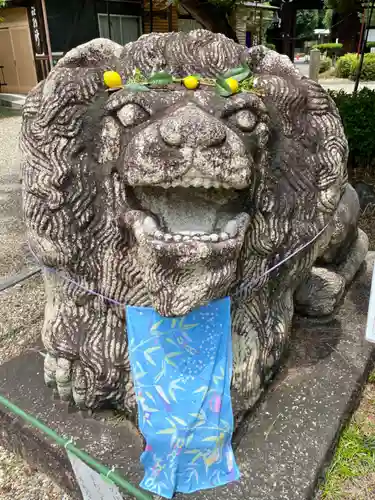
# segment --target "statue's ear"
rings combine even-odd
[[[299,80],[303,77],[291,61],[288,56],[280,54],[263,46],[254,46],[248,50],[248,59],[247,61],[254,73],[280,76],[284,78],[289,75],[298,80]]]
[[[97,68],[110,69],[114,68],[123,48],[122,46],[108,39],[98,38],[76,47],[70,51],[56,64],[55,68],[73,68],[77,67],[88,68]]]

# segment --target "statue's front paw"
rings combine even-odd
[[[96,372],[93,366],[89,366],[80,360],[71,361],[66,358],[47,354],[45,358],[44,367],[44,377],[46,385],[55,389],[61,400],[71,402],[78,408],[82,410],[91,410],[105,406],[110,406],[114,408],[124,410],[131,415],[136,415],[136,401],[132,382],[128,372],[124,373],[120,370],[115,369],[105,373],[101,371]]]
[[[93,375],[84,370],[80,362],[73,362],[65,358],[47,354],[44,363],[44,377],[46,385],[55,389],[62,401],[74,402],[76,406],[82,409],[90,408],[90,402],[95,399],[89,390],[91,386],[87,384],[87,378],[92,379]]]
[[[309,276],[296,291],[295,296],[295,301],[296,311],[303,315],[313,317],[319,317],[331,315],[340,303],[345,291],[346,282],[344,278],[338,274],[325,268],[313,267]]]

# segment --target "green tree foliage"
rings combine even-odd
[[[318,10],[301,10],[297,12],[296,25],[296,37],[300,39],[314,39],[314,30],[318,28],[320,19]]]
[[[333,11],[334,10],[330,8],[326,8],[324,11],[323,24],[326,29],[331,29],[332,23]]]

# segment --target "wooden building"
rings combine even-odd
[[[123,45],[137,39],[141,34],[153,32],[188,31],[202,27],[183,8],[171,6],[164,0],[8,0],[7,8],[0,11],[4,21],[0,23],[0,91],[14,93],[26,93],[39,81],[45,77],[56,60],[73,47],[98,37],[110,38]],[[279,51],[293,57],[294,43],[294,28],[297,9],[319,8],[324,0],[295,0],[288,2],[281,0],[273,0],[274,7],[262,6],[262,2],[253,2],[246,0],[237,8],[235,16],[237,35],[240,43],[248,45],[264,42],[257,31],[257,20],[276,8],[280,11],[281,23],[274,31],[275,42]]]
[[[123,45],[138,38],[142,34],[153,31],[164,32],[179,30],[179,22],[177,9],[159,0],[9,0],[6,9],[0,10],[3,20],[0,24],[0,91],[10,93],[26,93],[39,81],[46,77],[52,65],[66,52],[76,46],[98,37],[110,38]]]

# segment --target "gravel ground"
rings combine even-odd
[[[20,116],[13,116],[2,119],[0,115],[0,227],[0,278],[9,276],[21,270],[27,264],[26,259],[24,232],[24,227],[21,215],[21,190],[19,164],[18,143],[18,139],[21,120]]]
[[[0,279],[10,276],[30,265],[21,213],[21,186],[19,180],[19,169],[18,138],[21,120],[20,116],[9,116],[2,119],[0,109]],[[42,278],[38,275],[23,283],[0,293],[0,364],[16,356],[33,344],[40,334],[43,316],[44,294]],[[70,498],[45,475],[32,468],[15,455],[0,447],[0,500],[70,500]]]

